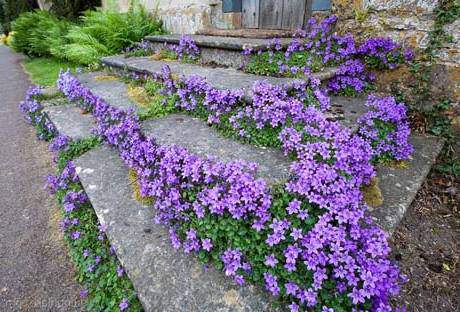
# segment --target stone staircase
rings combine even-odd
[[[76,160],[77,172],[101,223],[107,225],[107,234],[133,284],[146,311],[271,311],[270,298],[266,293],[252,286],[238,287],[222,273],[212,267],[204,268],[195,257],[173,249],[166,228],[153,222],[154,210],[134,200],[127,169],[120,159],[116,151],[107,146],[101,146],[85,154]],[[242,159],[258,163],[260,176],[273,183],[282,181],[288,177],[290,161],[278,150],[247,145],[223,137],[203,121],[185,114],[172,114],[165,117],[143,121],[142,129],[147,136],[153,137],[161,144],[167,145],[174,144],[186,147],[189,151],[202,156],[212,155],[223,161]],[[443,142],[433,137],[412,136],[411,140],[415,150],[407,169],[379,166],[377,170],[384,202],[382,206],[371,209],[370,214],[386,230],[391,233],[396,227],[418,191],[441,149]],[[172,73],[186,76],[197,75],[205,77],[212,86],[219,89],[244,89],[246,101],[251,101],[251,86],[255,81],[263,79],[275,84],[291,83],[292,79],[262,77],[246,74],[233,68],[213,68],[168,61]],[[89,136],[94,123],[90,114],[81,114],[74,103],[59,106],[47,105],[45,111],[60,133],[77,140]],[[117,80],[98,80],[97,77],[106,73],[79,74],[78,79],[96,95],[115,107],[139,111],[139,106],[128,97],[126,84]],[[218,53],[229,53],[222,57],[229,67],[237,64],[243,48],[248,44],[261,45],[257,39],[233,40],[197,35],[194,39],[201,48],[209,49],[209,56]],[[131,72],[142,73],[159,73],[166,62],[152,60],[148,57],[125,58],[121,56],[103,58],[102,63],[120,76]],[[330,116],[339,120],[346,126],[355,127],[357,118],[364,112],[364,98],[333,97]],[[159,46],[180,38],[173,36],[158,36],[146,38]],[[318,79],[325,80],[334,76],[335,71],[331,70],[315,74]]]

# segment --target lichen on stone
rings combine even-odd
[[[99,75],[94,77],[94,80],[99,81],[114,81],[119,80],[119,78],[115,76],[111,75]]]

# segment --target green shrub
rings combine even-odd
[[[95,63],[103,56],[119,53],[123,49],[139,41],[147,35],[162,33],[162,24],[155,15],[150,15],[141,5],[132,5],[128,13],[119,13],[112,11],[88,11],[80,18],[79,23],[72,23],[64,19],[60,19],[50,12],[38,10],[21,14],[11,25],[15,33],[12,44],[15,50],[31,56],[51,56],[78,64],[87,65]]]
[[[152,34],[157,34],[162,32],[162,24],[156,17],[146,12],[144,8],[140,6],[132,6],[130,10],[126,13],[120,13],[109,11],[87,11],[81,18],[81,23],[71,27],[69,33],[65,36],[66,44],[62,45],[56,45],[51,51],[56,57],[65,58],[72,62],[82,64],[90,64],[98,61],[100,57],[118,53],[123,49],[140,40],[147,35]]]
[[[41,10],[35,10],[37,11],[22,13],[12,24],[12,29],[14,32],[12,43],[12,47],[17,51],[33,56],[43,56],[50,55],[51,45],[63,45],[63,37],[68,31],[70,23],[64,20],[59,19],[49,12]]]

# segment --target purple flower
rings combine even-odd
[[[129,305],[129,300],[125,298],[120,302],[119,307],[121,312],[122,311],[126,311],[124,310],[128,309]]]
[[[80,291],[80,297],[83,298],[87,298],[87,297],[89,293],[90,292],[86,289],[84,289]]]
[[[76,240],[80,238],[81,236],[81,232],[77,231],[75,231],[71,233],[71,238],[74,240]]]
[[[117,275],[118,277],[122,277],[124,273],[124,270],[120,265],[117,269]]]
[[[266,256],[264,264],[268,266],[273,268],[274,267],[275,267],[278,262],[278,261],[274,255],[272,254],[267,256]]]
[[[209,252],[212,249],[213,245],[211,241],[211,239],[207,238],[202,240],[202,245],[203,249]]]

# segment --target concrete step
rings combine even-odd
[[[257,81],[263,80],[275,85],[290,84],[297,79],[285,78],[265,77],[249,74],[230,68],[214,68],[190,64],[185,64],[178,62],[171,62],[157,61],[147,57],[134,57],[126,58],[122,56],[112,56],[110,57],[105,57],[101,59],[102,64],[108,68],[122,74],[126,74],[130,72],[145,73],[151,74],[160,73],[164,65],[168,65],[172,73],[188,77],[194,75],[207,78],[208,83],[217,89],[240,89],[244,91],[246,100],[251,101],[252,95],[252,86]],[[320,80],[325,80],[334,76],[337,69],[329,68],[321,72],[315,73],[312,75]]]
[[[201,61],[205,64],[214,64],[222,66],[226,66],[236,68],[240,68],[245,59],[242,53],[246,48],[265,50],[270,40],[258,38],[230,37],[225,35],[221,36],[209,35],[188,35],[200,49],[201,53]],[[179,44],[182,35],[175,34],[170,35],[163,35],[149,36],[145,37],[145,40],[149,41],[154,51],[157,51],[164,48],[165,44]],[[282,45],[287,46],[292,39],[290,38],[282,38],[281,41]]]

